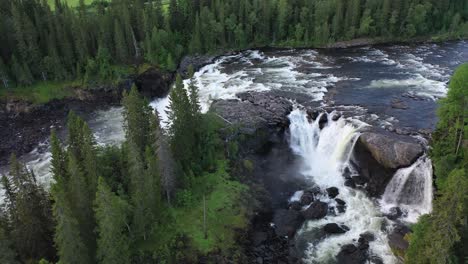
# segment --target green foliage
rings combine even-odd
[[[318,46],[336,41],[345,41],[358,37],[377,38],[385,40],[407,40],[415,37],[448,39],[467,37],[468,19],[465,0],[436,1],[430,0],[384,1],[342,0],[291,1],[283,0],[269,1],[247,0],[233,2],[228,0],[208,1],[162,0],[144,1],[115,0],[111,1],[73,0],[62,1],[48,0],[44,1],[16,1],[4,2],[0,31],[2,38],[2,52],[0,60],[0,75],[4,87],[6,79],[11,85],[28,86],[40,80],[66,81],[84,78],[85,84],[92,85],[112,83],[121,77],[122,72],[116,71],[115,65],[130,63],[140,63],[144,60],[165,70],[174,71],[183,55],[188,54],[217,53],[223,50],[242,49],[259,46]]]
[[[12,155],[10,162],[10,171],[8,176],[2,176],[2,184],[5,191],[5,212],[0,212],[5,217],[0,223],[0,247],[4,248],[5,252],[0,254],[0,258],[6,259],[7,262],[13,262],[15,253],[10,249],[13,245],[21,262],[37,261],[42,258],[54,259],[54,251],[52,246],[53,228],[53,222],[51,218],[51,206],[48,195],[42,187],[37,182],[34,174],[30,171]]]
[[[411,243],[406,256],[406,263],[412,264],[413,263],[424,264],[429,263],[433,264],[448,263],[451,256],[454,245],[461,240],[462,233],[459,231],[466,227],[466,213],[468,210],[468,194],[465,192],[468,187],[468,181],[465,171],[461,170],[453,170],[447,178],[447,184],[443,191],[440,192],[440,197],[435,200],[434,211],[432,215],[422,218],[415,228],[410,240]]]
[[[122,198],[112,192],[105,182],[103,178],[99,178],[95,204],[95,208],[98,230],[98,246],[97,255],[99,263],[108,264],[116,264],[120,263],[124,264],[129,263],[131,254],[130,250],[129,227],[129,222],[130,206],[124,197]]]
[[[467,225],[468,207],[468,195],[466,191],[468,187],[468,157],[467,153],[468,131],[468,64],[464,64],[457,69],[451,80],[447,97],[440,101],[440,107],[438,112],[439,120],[436,131],[433,136],[433,147],[431,154],[435,168],[436,182],[439,189],[438,196],[434,202],[434,209],[431,215],[425,216],[417,223],[410,237],[410,246],[406,254],[406,263],[426,264],[461,263],[467,257],[468,239]]]
[[[432,154],[435,165],[435,173],[437,176],[437,185],[443,188],[448,175],[454,168],[459,167],[468,169],[468,78],[468,64],[464,64],[457,69],[452,78],[449,85],[449,91],[446,98],[441,100],[438,112],[439,120],[436,131],[434,134],[434,140]]]
[[[166,250],[166,245],[174,244],[171,246],[177,248],[178,241],[185,244],[184,251],[185,258],[189,258],[191,253],[195,255],[200,254],[206,255],[206,254],[220,250],[225,254],[238,246],[236,242],[237,233],[236,230],[245,228],[248,224],[248,215],[246,202],[243,198],[248,190],[248,187],[236,181],[229,179],[229,175],[226,171],[227,162],[223,161],[218,161],[217,169],[212,173],[206,173],[194,179],[191,189],[179,192],[178,196],[184,202],[181,206],[169,208],[167,217],[163,224],[164,228],[155,229],[150,243],[147,247],[156,248],[155,254],[159,255]],[[203,229],[203,196],[205,195],[207,214],[207,237],[205,240]]]

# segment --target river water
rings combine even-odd
[[[300,109],[300,105],[342,106],[358,109],[362,115],[377,121],[372,124],[384,127],[410,127],[416,129],[433,129],[436,123],[436,101],[446,95],[449,78],[455,67],[468,60],[468,43],[463,41],[436,44],[402,45],[389,45],[332,50],[279,50],[271,49],[246,51],[235,55],[220,57],[213,63],[204,67],[194,74],[200,89],[200,99],[203,111],[208,111],[212,101],[218,99],[236,99],[236,93],[248,91],[274,91],[295,100],[299,106],[290,116],[291,149],[305,163],[299,171],[302,175],[321,187],[335,186],[340,188],[340,197],[347,202],[348,209],[345,214],[329,219],[307,222],[299,233],[304,233],[320,226],[326,221],[345,223],[351,228],[346,234],[325,239],[319,243],[311,243],[305,254],[307,263],[329,263],[343,244],[350,243],[365,231],[372,231],[377,239],[371,243],[371,250],[386,263],[395,263],[386,240],[386,232],[382,227],[382,212],[395,204],[412,211],[406,220],[413,223],[420,214],[431,211],[432,189],[432,172],[429,159],[420,160],[412,166],[398,171],[388,188],[382,200],[376,201],[370,199],[362,192],[347,188],[343,182],[342,171],[346,166],[363,122],[357,122],[362,116],[349,117],[347,121],[330,122],[324,130],[317,130],[317,126],[306,122],[305,115]],[[122,107],[114,107],[98,111],[86,118],[95,134],[98,144],[120,144],[124,138]],[[50,185],[50,154],[47,142],[43,142],[35,150],[21,158],[36,174],[40,182],[46,185]],[[151,104],[161,115],[163,122],[167,121],[166,109],[170,101],[167,97],[154,100]],[[399,197],[408,187],[407,182],[415,183],[418,188],[413,197]],[[410,209],[422,206],[423,210],[415,212]],[[396,101],[401,107],[394,107]]]

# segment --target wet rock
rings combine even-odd
[[[328,204],[320,201],[314,201],[310,206],[310,207],[303,211],[302,214],[305,219],[310,220],[315,220],[323,218],[327,215],[328,211]]]
[[[393,230],[391,234],[388,237],[389,244],[391,248],[392,248],[394,252],[405,252],[408,248],[409,244],[407,240],[405,239],[405,235],[411,232],[411,231],[408,227],[401,224],[398,224]]]
[[[320,117],[319,121],[319,125],[320,129],[323,129],[328,122],[328,115],[327,113],[323,113]]]
[[[271,148],[272,144],[281,142],[283,131],[289,127],[289,122],[288,115],[292,110],[292,103],[286,99],[265,93],[255,92],[237,94],[241,100],[218,100],[212,103],[211,110],[228,123],[239,126],[239,131],[246,138],[241,147],[241,152],[248,152],[267,153]]]
[[[305,191],[300,200],[300,204],[303,206],[305,206],[309,205],[313,202],[315,198],[314,199],[314,194],[309,191]]]
[[[349,232],[349,227],[348,227],[345,225],[339,225],[335,223],[327,223],[323,228],[326,233],[333,234],[339,234],[346,233],[348,230]]]
[[[332,120],[335,121],[339,120],[342,116],[341,114],[337,113],[336,113],[332,116]]]
[[[353,182],[357,185],[365,185],[368,181],[369,180],[365,177],[361,176],[352,176],[352,178]]]
[[[328,194],[328,196],[332,199],[334,199],[337,195],[338,197],[339,192],[338,188],[334,187],[329,187],[331,188],[327,188],[326,190]]]
[[[292,202],[291,202],[289,206],[289,209],[292,210],[300,211],[301,210],[303,205],[300,203],[302,202],[296,201]]]
[[[307,109],[306,111],[308,116],[310,120],[316,120],[318,117],[320,113],[319,111],[315,110]]]
[[[252,235],[253,237],[253,242],[254,246],[258,246],[265,242],[268,238],[268,234],[266,232],[262,232],[260,232],[262,231],[256,232]]]
[[[384,263],[381,257],[374,255],[373,255],[369,257],[369,260],[372,262],[370,263],[377,264],[384,264]]]
[[[387,168],[393,169],[397,169],[402,167],[406,167],[412,164],[415,160],[421,156],[424,150],[421,145],[411,138],[407,137],[403,138],[390,135],[391,134],[386,135],[372,132],[364,132],[360,137],[359,141],[367,148],[375,159],[382,165]]]
[[[353,179],[349,178],[350,179],[346,179],[344,183],[344,185],[351,188],[355,188],[356,186],[356,185]]]
[[[337,204],[336,208],[339,214],[340,213],[344,213],[346,210],[346,202],[338,198],[335,199],[335,200]]]
[[[365,233],[360,234],[360,238],[358,239],[366,240],[364,241],[371,242],[375,240],[375,235],[373,233],[369,232],[365,232]]]
[[[360,249],[356,246],[352,244],[347,244],[343,246],[342,246],[340,251],[337,256],[337,263],[344,264],[365,264],[368,257],[367,250],[362,250]]]
[[[173,74],[164,72],[154,67],[153,66],[135,78],[135,83],[139,90],[142,95],[149,97],[163,97],[167,95],[170,89],[173,79]]]
[[[410,108],[402,101],[403,100],[397,99],[396,98],[391,101],[391,107],[395,109],[402,109],[402,110]]]
[[[280,209],[275,212],[273,221],[275,225],[275,232],[278,236],[283,237],[285,236],[292,237],[295,235],[296,231],[303,223],[304,219],[301,213],[297,211],[293,210]]]
[[[192,56],[185,56],[179,64],[178,73],[184,76],[187,76],[189,67],[191,64],[195,72],[196,71],[197,71],[203,67],[214,62],[215,58],[214,56],[204,55],[196,55]]]
[[[398,207],[392,207],[389,211],[388,215],[387,213],[386,216],[387,218],[391,220],[395,220],[399,218],[403,215],[403,211]]]

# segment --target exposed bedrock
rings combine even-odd
[[[401,137],[391,134],[383,134],[372,132],[364,132],[360,137],[359,142],[367,148],[375,159],[377,161],[383,166],[390,169],[396,169],[409,166],[417,160],[417,158],[421,156],[424,151],[423,147],[417,142],[410,137]]]
[[[26,101],[13,98],[7,98],[0,100],[0,164],[4,165],[8,159],[9,155],[13,153],[19,156],[31,151],[42,141],[48,138],[50,134],[51,127],[59,128],[65,125],[67,113],[71,110],[85,115],[94,111],[99,108],[103,108],[119,104],[124,90],[129,90],[134,82],[142,93],[148,97],[160,97],[165,96],[168,92],[173,79],[173,74],[161,71],[155,68],[151,68],[137,76],[130,76],[126,79],[115,85],[102,85],[90,87],[87,89],[77,89],[73,90],[73,96],[59,100],[55,99],[45,104],[33,104]]]
[[[282,141],[284,132],[289,127],[289,121],[288,116],[293,108],[292,103],[288,100],[268,93],[250,92],[238,94],[239,100],[220,100],[213,102],[210,109],[226,121],[238,127],[240,133],[246,136],[247,143],[243,145],[245,151],[245,145],[250,151],[259,152],[268,152],[272,144]]]
[[[354,154],[353,161],[356,165],[359,175],[351,175],[350,179],[353,184],[364,186],[368,193],[372,196],[377,197],[384,193],[386,186],[393,176],[397,169],[409,166],[417,160],[424,152],[423,146],[410,136],[401,136],[382,131],[383,132],[363,132],[356,144],[354,150]]]

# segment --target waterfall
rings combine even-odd
[[[299,172],[313,185],[317,185],[322,189],[333,186],[339,189],[338,197],[346,202],[347,209],[343,214],[330,214],[323,219],[307,221],[297,235],[309,242],[303,261],[310,264],[335,263],[335,258],[342,246],[346,244],[355,243],[360,234],[370,231],[376,238],[370,245],[370,253],[381,258],[384,263],[396,263],[395,259],[388,244],[386,234],[382,229],[384,218],[375,203],[367,197],[364,192],[350,188],[344,185],[343,171],[349,166],[349,161],[355,144],[359,136],[359,127],[355,127],[342,118],[335,121],[330,117],[334,115],[329,113],[327,122],[321,130],[319,122],[321,116],[310,123],[304,110],[295,109],[289,116],[290,122],[290,146],[292,150],[300,159],[302,163]],[[327,223],[337,223],[347,225],[350,230],[343,234],[336,234],[319,239],[308,236],[320,229]],[[319,199],[332,207],[336,205],[336,201],[324,195]],[[296,196],[301,194],[296,192]]]
[[[290,129],[290,146],[294,153],[302,157],[303,165],[301,172],[305,177],[313,178],[315,184],[325,188],[333,186],[337,187],[344,186],[344,178],[335,176],[340,175],[342,170],[346,166],[355,143],[359,135],[356,128],[349,124],[342,118],[336,121],[331,118],[332,114],[327,115],[327,125],[322,129],[320,129],[319,121],[323,114],[318,117],[313,123],[310,123],[305,113],[300,110],[294,110],[289,117],[291,122]]]
[[[432,210],[432,201],[433,197],[432,182],[432,176],[433,174],[431,161],[428,157],[424,156],[417,160],[414,164],[409,167],[400,169],[396,172],[392,179],[387,186],[381,201],[383,211],[388,212],[393,207],[398,207],[403,210],[405,218],[404,219],[409,222],[416,222],[419,216],[423,214],[429,214]]]

